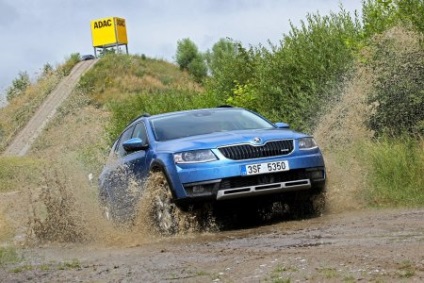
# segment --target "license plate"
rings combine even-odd
[[[284,171],[288,171],[289,169],[289,165],[288,161],[275,161],[273,162],[259,163],[255,164],[243,165],[242,168],[242,175],[252,175],[268,173]]]

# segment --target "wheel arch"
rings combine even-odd
[[[152,163],[150,167],[149,174],[154,173],[161,173],[164,175],[172,194],[173,198],[174,199],[178,198],[177,197],[176,191],[170,176],[168,170],[166,170],[166,165],[162,162],[159,160],[157,160]]]

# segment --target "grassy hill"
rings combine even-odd
[[[108,155],[111,139],[119,130],[112,122],[117,119],[116,113],[121,113],[120,119],[131,119],[141,113],[142,109],[138,110],[132,105],[124,106],[136,97],[147,97],[139,102],[146,107],[153,101],[157,112],[169,110],[170,105],[165,109],[157,106],[158,102],[166,103],[168,97],[175,96],[188,97],[202,95],[203,88],[193,81],[187,73],[180,71],[178,67],[168,62],[131,55],[109,55],[101,58],[97,64],[81,78],[79,85],[61,107],[25,157],[8,157],[0,156],[0,191],[2,198],[0,205],[0,233],[0,240],[8,240],[25,226],[24,234],[36,233],[38,237],[44,238],[48,235],[57,235],[58,230],[65,238],[79,237],[70,231],[81,229],[82,222],[97,223],[101,214],[98,210],[96,191],[97,177]],[[29,86],[18,96],[10,100],[9,104],[0,110],[1,143],[3,148],[27,121],[35,110],[63,76],[62,66],[45,74],[35,83]],[[129,111],[117,112],[118,107]],[[48,218],[60,214],[62,218]],[[124,126],[127,121],[123,121],[118,124]],[[61,223],[68,228],[59,228]],[[183,102],[174,100],[175,104]],[[112,135],[111,128],[115,129]]]

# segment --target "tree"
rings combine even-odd
[[[208,50],[206,56],[211,77],[208,83],[208,87],[216,96],[225,101],[235,95],[234,90],[238,89],[241,90],[245,87],[240,88],[240,86],[244,86],[254,80],[255,72],[255,67],[257,63],[256,53],[252,48],[248,49],[244,48],[239,42],[236,42],[231,39],[225,38],[227,39],[221,39],[213,45],[212,50]]]
[[[206,57],[209,69],[212,75],[212,76],[219,75],[220,72],[222,72],[222,66],[225,66],[227,62],[235,59],[237,55],[237,49],[238,51],[237,43],[231,39],[227,38],[225,39],[221,39],[213,45],[211,52],[210,50],[206,53]]]
[[[197,56],[189,63],[188,68],[188,72],[194,77],[195,81],[199,83],[203,81],[203,77],[204,79],[207,75],[207,67],[204,60],[203,56],[199,54],[198,56]]]
[[[200,83],[207,74],[207,67],[205,62],[204,57],[198,50],[197,46],[189,38],[185,38],[185,39],[178,41],[177,46],[176,61],[179,66],[181,70],[186,70],[193,76],[196,81]]]
[[[180,40],[177,42],[177,46],[176,61],[180,68],[180,69],[184,70],[188,70],[188,68],[190,64],[195,58],[199,56],[199,52],[197,47],[194,42],[192,42],[189,38],[185,38],[185,39]]]

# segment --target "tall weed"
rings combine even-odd
[[[416,139],[407,136],[399,138],[393,139],[385,137],[381,138],[374,142],[370,142],[365,148],[366,160],[371,163],[369,177],[372,187],[367,193],[367,200],[371,205],[380,206],[404,206],[411,207],[424,205],[424,139]]]

